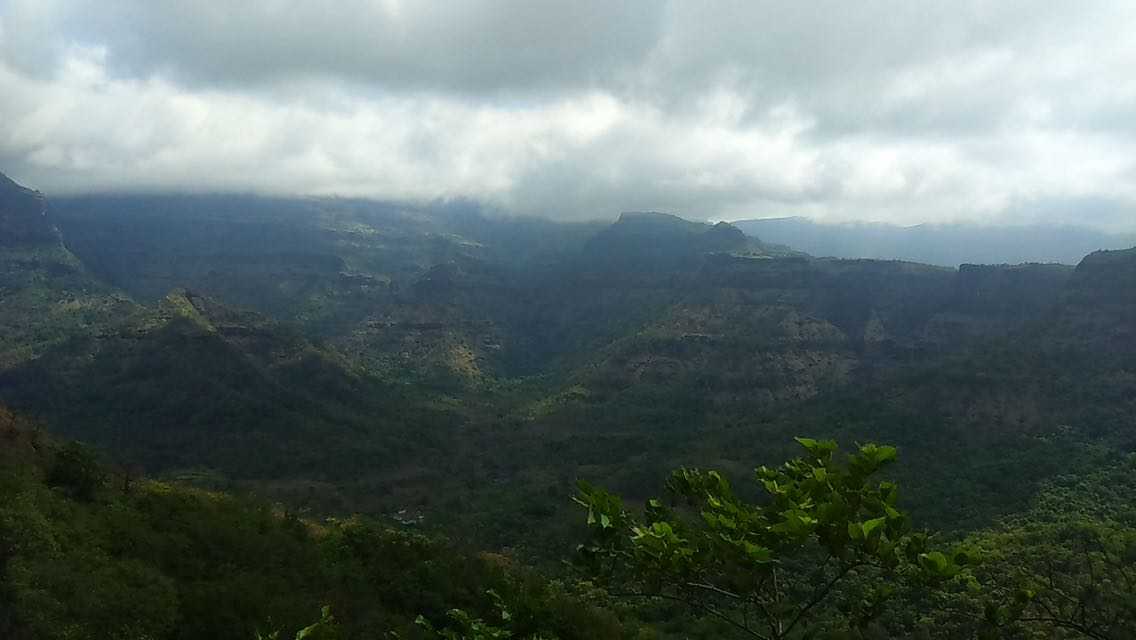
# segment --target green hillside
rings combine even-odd
[[[0,634],[13,640],[71,638],[206,638],[246,640],[275,631],[289,636],[319,618],[321,606],[332,607],[336,637],[429,637],[414,621],[419,616],[444,622],[448,608],[461,607],[478,616],[496,613],[493,593],[507,601],[520,629],[538,627],[566,638],[635,638],[637,623],[585,602],[585,598],[499,557],[470,553],[442,540],[366,519],[306,520],[263,501],[153,481],[97,462],[86,447],[49,438],[0,406],[0,555]]]

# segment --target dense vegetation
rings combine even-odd
[[[68,638],[250,638],[279,630],[286,638],[318,617],[322,606],[330,606],[342,636],[383,638],[391,630],[406,638],[426,637],[415,618],[444,621],[454,606],[485,617],[497,613],[497,598],[507,602],[517,628],[546,630],[562,638],[635,638],[636,624],[586,602],[592,595],[540,577],[501,556],[473,553],[440,540],[359,518],[314,522],[260,501],[148,480],[102,465],[82,445],[56,442],[0,407],[0,540],[0,636],[14,640]]]
[[[1121,490],[1136,443],[1136,250],[1092,253],[1076,265],[934,267],[900,262],[816,259],[746,236],[729,224],[703,225],[660,214],[626,214],[611,226],[493,218],[462,202],[417,207],[336,199],[283,200],[221,196],[97,196],[53,201],[4,180],[0,185],[0,400],[43,427],[15,426],[4,462],[4,622],[29,637],[250,637],[258,631],[287,638],[331,612],[309,635],[333,628],[348,637],[418,636],[521,637],[722,637],[728,630],[704,610],[682,610],[653,599],[622,603],[600,596],[587,577],[561,565],[585,532],[571,497],[580,478],[621,496],[636,527],[671,521],[649,502],[671,469],[714,469],[737,509],[763,514],[780,498],[750,481],[754,467],[797,458],[796,436],[893,444],[901,461],[879,471],[903,489],[902,510],[918,528],[876,529],[904,539],[925,527],[938,534],[937,549],[969,548],[979,561],[936,586],[899,580],[879,607],[855,579],[811,629],[883,637],[1130,637],[1133,495]],[[849,459],[834,454],[817,467],[838,478]],[[671,483],[672,496],[697,503],[706,496]],[[728,560],[723,548],[701,545],[697,552]],[[105,628],[138,614],[138,629]],[[399,592],[398,581],[416,583],[422,596]],[[913,571],[929,548],[905,559]],[[372,545],[386,556],[367,560]],[[859,525],[884,516],[863,513]]]
[[[1132,586],[1136,580],[1136,492],[1128,482],[1135,460],[1084,478],[1069,478],[1050,484],[1028,512],[948,546],[916,530],[897,502],[897,485],[871,479],[897,455],[893,448],[866,444],[848,458],[836,456],[835,443],[801,439],[807,454],[778,467],[756,470],[766,498],[751,502],[737,496],[719,472],[677,470],[667,485],[669,499],[648,501],[642,522],[609,493],[586,484],[576,501],[585,506],[591,536],[574,556],[580,569],[553,581],[503,555],[476,553],[433,538],[357,517],[314,522],[260,501],[147,480],[127,469],[106,467],[84,446],[54,440],[0,407],[0,505],[0,631],[10,638],[253,638],[307,631],[305,638],[493,638],[806,637],[1049,637],[1126,638],[1136,631]]]

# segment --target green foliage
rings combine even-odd
[[[326,605],[321,608],[321,616],[319,620],[297,631],[293,640],[339,640],[342,636],[340,627],[331,612],[331,607]],[[279,640],[280,632],[274,631],[263,635],[259,630],[256,634],[256,640]]]
[[[441,640],[508,640],[514,638],[518,640],[556,640],[555,636],[540,633],[522,636],[516,636],[511,629],[513,616],[495,591],[490,590],[486,593],[493,599],[497,609],[496,616],[501,621],[492,623],[479,618],[475,618],[462,609],[453,609],[446,613],[451,623],[445,627],[438,629],[423,616],[417,618],[416,623],[432,637]]]
[[[88,501],[93,499],[97,491],[105,483],[106,475],[93,451],[79,443],[71,442],[66,444],[57,451],[48,473],[47,481],[49,485],[63,488],[78,499]]]
[[[46,640],[78,638],[120,638],[124,640],[144,640],[170,636],[174,631],[178,616],[177,592],[172,581],[153,568],[135,560],[117,559],[89,548],[70,548],[46,557],[17,557],[10,562],[7,571],[7,587],[13,595],[13,609],[33,637]]]
[[[1116,465],[1082,477],[1066,476],[1048,484],[1026,513],[1010,518],[1000,527],[973,535],[969,543],[983,550],[988,559],[980,569],[990,584],[992,595],[982,603],[986,620],[998,633],[1038,634],[1055,631],[1069,636],[1109,640],[1136,636],[1136,539],[1136,489],[1130,481],[1136,460],[1131,457]]]
[[[995,628],[1020,627],[1046,630],[1057,629],[1087,638],[1103,640],[1117,640],[1136,636],[1136,529],[1105,522],[1079,521],[1043,525],[1028,524],[985,540],[997,562],[990,571],[998,571],[1002,583],[996,593],[1000,598],[990,603],[985,610],[986,618]]]
[[[414,623],[418,615],[441,621],[452,608],[467,612],[469,622],[501,619],[501,611],[509,611],[508,629],[518,638],[553,636],[566,640],[616,640],[635,637],[639,625],[633,620],[602,609],[589,598],[505,559],[460,551],[442,539],[395,530],[360,517],[312,524],[257,501],[150,481],[137,481],[129,493],[104,485],[92,500],[81,492],[48,487],[49,471],[66,461],[67,469],[84,468],[83,477],[106,475],[85,449],[40,441],[23,430],[9,431],[7,411],[0,411],[0,435],[9,445],[0,451],[0,637],[58,640],[117,637],[126,640],[250,639],[257,635],[304,640],[380,638],[392,630],[411,640],[426,638],[426,630]],[[323,607],[321,619],[312,624],[311,613]]]
[[[838,458],[836,442],[799,438],[806,454],[776,468],[760,467],[755,476],[766,497],[757,503],[739,497],[719,472],[680,468],[666,485],[675,507],[656,499],[648,501],[642,519],[625,509],[620,498],[582,482],[577,500],[586,510],[592,540],[580,547],[583,562],[618,594],[678,601],[724,623],[736,636],[762,638],[783,638],[860,633],[881,612],[893,590],[890,582],[933,584],[960,578],[969,559],[965,552],[949,556],[929,548],[926,534],[912,533],[908,517],[897,507],[897,488],[893,483],[873,481],[874,476],[897,457],[895,448],[866,443],[845,460]]]
[[[923,610],[919,617],[924,626],[938,630],[934,637],[1037,640],[1053,638],[1112,640],[1136,637],[1136,514],[1133,510],[1136,487],[1129,482],[1135,461],[1131,459],[1084,476],[1064,476],[1048,483],[1026,511],[1009,517],[995,527],[969,535],[962,544],[982,560],[970,569],[983,586],[982,591],[954,590],[934,593],[919,602]]]

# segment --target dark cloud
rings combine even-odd
[[[14,30],[41,44],[33,45],[34,53],[16,58],[24,69],[38,73],[52,73],[67,43],[107,47],[106,69],[113,75],[140,77],[161,74],[193,86],[211,85],[242,88],[308,75],[337,77],[374,84],[392,91],[415,89],[477,93],[519,90],[553,90],[608,83],[618,75],[630,73],[660,38],[662,12],[649,4],[580,0],[575,2],[455,0],[439,3],[393,0],[349,0],[329,5],[313,2],[168,3],[145,0],[50,4],[34,2],[12,11]]]
[[[1136,5],[1126,2],[841,2],[533,2],[358,0],[328,6],[307,2],[174,3],[143,1],[6,0],[0,9],[0,169],[53,191],[178,188],[251,190],[278,193],[335,193],[403,198],[467,197],[516,211],[575,217],[610,217],[625,209],[666,209],[712,218],[799,214],[834,220],[858,218],[908,223],[955,220],[1076,222],[1112,228],[1136,228],[1136,138],[1131,114],[1136,112]]]

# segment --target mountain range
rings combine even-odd
[[[1123,468],[1136,448],[1136,248],[1091,251],[1070,265],[1054,263],[930,265],[910,261],[817,257],[745,223],[704,224],[657,212],[628,212],[611,224],[490,217],[468,203],[413,205],[348,199],[156,194],[51,198],[0,178],[0,430],[13,445],[0,487],[24,487],[17,518],[0,506],[0,544],[10,522],[53,522],[69,531],[81,521],[141,522],[128,553],[111,537],[97,537],[120,571],[153,544],[182,544],[187,533],[166,531],[168,512],[206,548],[245,549],[223,561],[267,581],[285,566],[319,583],[319,568],[243,546],[269,535],[275,545],[347,544],[362,532],[342,516],[361,513],[399,527],[449,533],[466,546],[541,566],[553,566],[574,535],[577,514],[568,498],[578,478],[600,483],[638,503],[654,494],[669,468],[713,467],[732,479],[793,454],[793,436],[895,444],[903,461],[889,473],[905,489],[904,506],[922,524],[959,539],[1023,515],[1059,488]],[[123,476],[125,503],[73,521],[61,517],[84,486],[73,474],[54,481],[59,460],[78,455],[64,445],[43,445],[38,429],[92,446]],[[217,489],[269,501],[311,519],[302,525],[220,501]],[[406,600],[377,580],[402,629],[413,629],[413,606],[445,611],[443,603]],[[371,531],[367,544],[388,548],[397,573],[430,561],[401,561],[407,539]],[[287,605],[296,589],[276,583],[271,610],[300,624]],[[188,606],[229,607],[189,583],[180,587]],[[128,487],[138,471],[165,482],[132,498]],[[175,563],[159,571],[197,581],[202,570]],[[478,583],[510,584],[491,567],[476,566]],[[252,628],[248,613],[218,637]],[[467,603],[476,599],[435,585],[429,588]],[[164,593],[139,591],[127,599],[165,598]],[[432,549],[454,567],[461,557]],[[17,580],[18,593],[40,593]]]
[[[627,213],[610,226],[494,218],[460,206],[413,206],[343,199],[270,199],[247,196],[115,195],[50,199],[5,182],[4,209],[4,247],[0,399],[68,436],[87,440],[153,471],[225,486],[253,487],[319,509],[395,510],[411,505],[435,519],[471,522],[489,544],[522,543],[496,508],[492,486],[521,486],[508,500],[535,505],[546,495],[566,493],[575,476],[597,477],[635,496],[647,492],[662,468],[708,462],[740,473],[754,461],[779,456],[791,431],[896,441],[922,466],[911,478],[918,505],[936,524],[977,525],[1004,511],[1019,493],[989,492],[986,486],[1045,469],[1071,458],[1053,439],[1132,438],[1117,419],[1132,409],[1130,362],[1134,252],[1094,252],[1074,266],[1032,264],[946,268],[909,262],[820,258],[741,233],[747,225],[706,225],[659,213]],[[959,459],[976,452],[969,490],[941,482]],[[943,485],[968,506],[961,512],[935,500]],[[1090,409],[1072,397],[1105,392],[1109,400]],[[981,454],[997,446],[1020,452],[1014,456]]]

